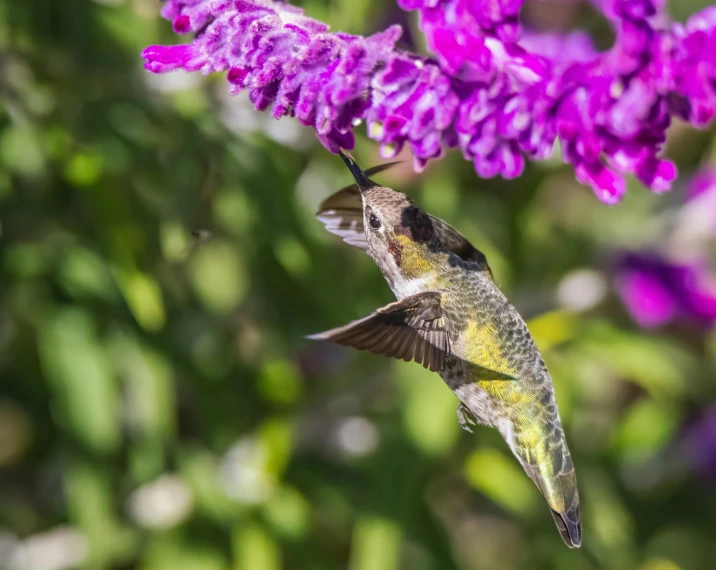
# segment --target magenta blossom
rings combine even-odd
[[[673,164],[658,157],[672,116],[677,115],[699,127],[711,122],[716,111],[716,8],[709,8],[691,18],[685,26],[668,22],[661,2],[653,0],[599,0],[598,4],[614,25],[618,40],[609,51],[597,54],[587,36],[578,32],[566,36],[523,34],[518,21],[523,0],[398,0],[402,9],[419,11],[421,26],[435,60],[395,49],[402,30],[396,26],[367,38],[328,31],[328,27],[286,3],[269,0],[168,0],[161,11],[178,33],[196,33],[191,44],[148,47],[143,54],[148,70],[158,73],[174,70],[226,72],[232,94],[245,89],[258,110],[270,109],[274,117],[292,116],[313,127],[328,150],[353,146],[353,129],[365,120],[369,137],[380,143],[383,157],[394,157],[406,143],[410,145],[417,170],[448,148],[459,146],[480,176],[518,177],[527,159],[538,160],[549,157],[558,139],[564,160],[573,166],[578,180],[591,186],[602,202],[617,203],[625,190],[624,174],[632,174],[654,191],[668,190],[677,173]]]
[[[657,253],[645,254],[630,253],[625,255],[619,266],[617,280],[617,290],[628,311],[636,323],[645,328],[659,327],[675,321],[710,327],[716,324],[716,285],[707,264],[679,262],[670,261]]]
[[[685,201],[672,218],[669,231],[659,248],[649,253],[630,252],[624,255],[617,265],[616,278],[616,288],[627,310],[638,325],[647,328],[655,328],[674,322],[688,323],[708,327],[716,325],[716,269],[711,262],[709,252],[716,237],[716,170],[710,166],[700,170],[690,179],[686,189]]]
[[[687,194],[687,200],[691,201],[696,200],[702,200],[708,197],[716,198],[716,168],[712,167],[701,170],[689,182]],[[716,207],[712,211],[716,229]]]

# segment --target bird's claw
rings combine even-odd
[[[463,430],[473,433],[471,426],[477,425],[477,423],[472,412],[462,403],[457,406],[457,412],[458,420]]]

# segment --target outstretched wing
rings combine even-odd
[[[317,219],[323,224],[329,232],[340,237],[347,243],[368,252],[369,247],[364,230],[362,204],[359,188],[355,184],[340,190],[322,202],[316,215]]]
[[[433,291],[427,291],[403,299],[380,308],[370,315],[345,326],[309,336],[312,340],[325,340],[386,356],[407,361],[414,360],[432,371],[440,371],[444,366],[446,357],[450,351],[448,332],[441,304],[441,294]]]

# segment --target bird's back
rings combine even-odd
[[[524,468],[546,499],[561,535],[568,545],[577,546],[581,543],[581,527],[579,521],[579,502],[575,472],[560,420],[549,373],[523,319],[487,275],[456,264],[451,280],[445,281],[452,290],[445,296],[451,330],[451,345],[456,357],[443,377],[479,422],[496,427]]]

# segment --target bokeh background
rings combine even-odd
[[[716,212],[687,200],[690,177],[716,160],[715,134],[674,125],[667,153],[680,166],[681,176],[671,193],[656,196],[633,182],[619,207],[604,207],[556,158],[530,167],[518,181],[480,180],[455,151],[417,176],[407,163],[379,176],[381,182],[407,192],[430,211],[454,224],[486,253],[499,284],[525,317],[552,371],[560,409],[576,465],[583,505],[584,547],[574,552],[563,546],[544,502],[495,432],[484,427],[469,435],[457,426],[456,399],[437,376],[418,366],[303,340],[304,335],[346,323],[393,299],[372,259],[326,232],[313,216],[319,201],[351,180],[340,160],[323,149],[308,128],[254,112],[245,96],[229,98],[223,78],[178,73],[153,77],[143,70],[139,53],[149,43],[177,43],[155,0],[8,0],[0,4],[0,568],[16,570],[113,569],[172,570],[444,570],[581,569],[708,570],[716,567],[716,320],[690,318],[687,310],[653,322],[631,314],[619,294],[625,252],[652,252],[714,268],[715,235],[697,229]],[[348,32],[368,33],[397,21],[407,26],[405,45],[422,49],[417,23],[388,2],[376,0],[314,0],[301,3],[311,15]],[[607,24],[587,3],[571,1],[531,3],[524,16],[534,28],[565,30],[582,25],[605,48],[613,38]],[[381,162],[375,146],[361,135],[355,155],[365,167]],[[706,5],[705,0],[671,2],[678,20]]]

